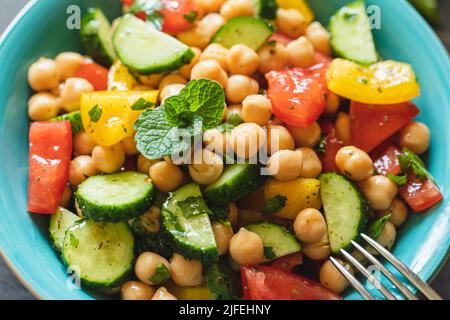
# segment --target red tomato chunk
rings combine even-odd
[[[436,204],[443,198],[438,186],[434,182],[429,179],[421,180],[417,178],[414,174],[410,173],[408,177],[408,183],[404,186],[399,189],[399,193],[415,213],[420,212],[427,210]]]
[[[108,84],[108,76],[109,70],[101,66],[94,62],[88,60],[88,61],[84,62],[81,66],[76,73],[76,77],[83,78],[90,82],[93,86],[95,91],[102,91],[107,90]]]

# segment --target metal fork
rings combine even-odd
[[[397,269],[401,273],[427,298],[431,300],[443,300],[427,283],[422,280],[410,269],[396,258],[386,249],[364,233],[360,235],[368,245],[374,249]],[[359,252],[381,271],[392,284],[409,300],[419,300],[400,280],[384,267],[382,263],[378,260],[370,253],[355,241],[351,242],[355,249]],[[367,278],[382,294],[387,300],[397,300],[397,297],[393,294],[357,260],[345,250],[341,249],[340,252],[350,264]],[[352,287],[359,292],[364,299],[369,300],[375,300],[375,297],[340,263],[334,258],[330,256],[330,260],[334,265],[349,282]]]

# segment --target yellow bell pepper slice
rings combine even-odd
[[[216,295],[210,292],[206,285],[204,284],[198,286],[188,287],[183,287],[176,284],[172,281],[168,281],[165,285],[168,291],[174,295],[178,300],[213,300],[217,299]]]
[[[320,209],[322,205],[319,193],[320,185],[320,181],[316,179],[304,178],[299,178],[288,181],[281,181],[271,178],[266,182],[264,191],[265,199],[266,201],[278,195],[283,196],[287,198],[285,206],[279,211],[273,214],[273,216],[294,220],[300,211],[307,208],[311,208]]]
[[[80,106],[82,121],[85,130],[98,145],[105,146],[110,146],[120,142],[125,138],[133,136],[134,132],[133,126],[137,118],[145,110],[133,110],[131,107],[141,98],[154,104],[157,102],[158,95],[159,91],[153,90],[151,91],[98,91],[82,95]],[[93,111],[96,111],[96,117],[92,117]]]
[[[122,64],[120,60],[117,60],[111,67],[109,71],[108,78],[108,90],[131,90],[139,84],[129,71],[127,67]]]
[[[363,103],[370,104],[396,104],[412,100],[420,95],[420,87],[417,81],[416,76],[412,68],[409,64],[389,60],[380,62],[366,67],[344,59],[334,59],[327,70],[327,83],[329,90],[342,97]]]
[[[305,0],[276,0],[277,3],[280,8],[287,9],[295,9],[302,13],[308,23],[312,22],[314,19],[314,13],[306,2]]]

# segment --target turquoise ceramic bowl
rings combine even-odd
[[[28,130],[27,101],[31,93],[27,83],[27,70],[29,65],[41,56],[53,57],[63,50],[81,50],[80,43],[77,30],[69,30],[66,26],[67,8],[75,2],[83,11],[90,6],[100,6],[112,18],[120,13],[119,1],[105,0],[39,0],[33,1],[23,10],[0,40],[0,63],[2,70],[0,77],[0,149],[2,164],[0,168],[0,250],[10,267],[31,292],[41,299],[92,299],[97,297],[89,292],[67,288],[68,277],[65,267],[51,246],[48,237],[48,217],[30,214],[26,211],[27,185],[27,136]],[[382,12],[382,29],[375,31],[377,46],[381,56],[411,63],[417,73],[422,89],[422,96],[416,101],[423,111],[419,118],[430,126],[432,135],[432,143],[429,155],[429,168],[441,186],[445,200],[428,212],[420,214],[413,214],[406,224],[399,232],[394,254],[407,264],[424,279],[431,280],[447,256],[450,236],[449,216],[450,180],[450,132],[448,124],[450,119],[450,64],[448,54],[432,31],[417,13],[403,0],[370,0],[366,3],[380,5]],[[324,23],[338,7],[349,1],[339,0],[311,0],[311,4],[320,20]],[[349,299],[360,299],[359,295],[350,290],[345,296]]]

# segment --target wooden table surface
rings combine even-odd
[[[32,295],[24,288],[8,268],[0,257],[0,300],[11,299],[34,299]],[[2,9],[0,12],[0,33],[2,33],[9,23],[21,8],[28,0],[1,0],[2,4]],[[450,299],[450,265],[448,262],[433,283],[433,287],[446,299]],[[444,26],[438,29],[438,33],[450,51],[450,1],[444,0],[440,0],[442,15],[445,19]]]

